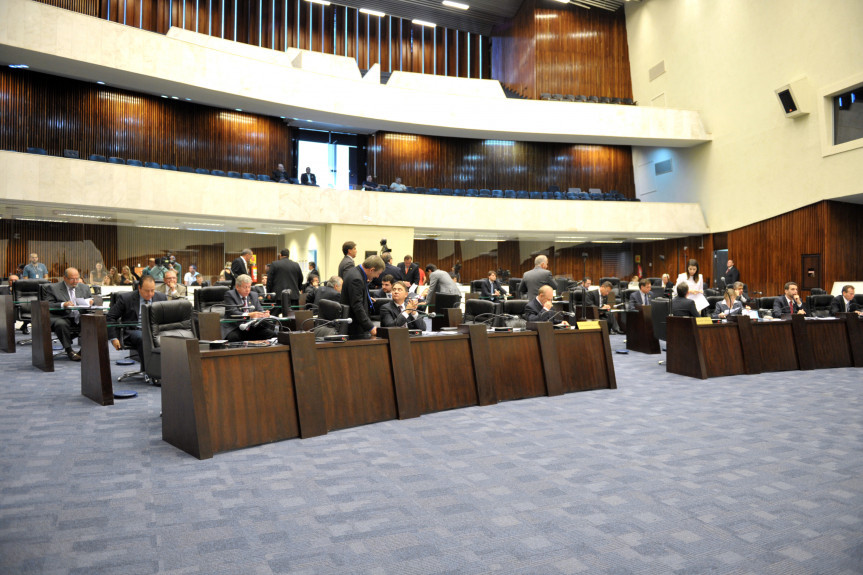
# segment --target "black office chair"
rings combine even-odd
[[[815,287],[817,288],[811,288],[810,293],[810,295],[822,295],[828,293],[823,288],[819,288]]]
[[[502,321],[503,325],[514,328],[522,328],[526,327],[526,321],[522,317],[527,304],[529,300],[523,299],[513,299],[504,301],[502,307],[503,313],[517,316],[517,319],[507,319]],[[501,324],[499,320],[496,324]]]
[[[387,303],[392,300],[381,297],[380,299],[376,299],[373,301],[372,308],[370,315],[370,319],[374,322],[377,322],[378,326],[381,319],[381,308]]]
[[[194,303],[194,310],[198,312],[220,311],[215,307],[221,307],[221,313],[224,313],[223,303],[225,294],[230,288],[227,286],[212,286],[208,287],[203,287],[195,290],[193,297]]]
[[[724,296],[714,295],[708,296],[706,298],[709,305],[706,309],[706,314],[710,316],[714,314],[716,309],[716,305],[724,299]]]
[[[473,293],[481,293],[481,286],[483,282],[488,280],[472,280],[470,283],[470,292]]]
[[[479,299],[475,299],[466,300],[465,305],[464,323],[473,323],[476,321],[476,317],[485,314],[497,314],[498,304],[488,300]],[[491,315],[484,317],[479,321],[491,320]]]
[[[811,295],[807,299],[806,303],[808,307],[808,313],[814,317],[830,317],[830,309],[833,298],[833,296],[829,294],[818,294],[816,295]]]
[[[32,323],[32,302],[40,300],[40,285],[49,284],[49,280],[43,279],[23,279],[15,282],[13,286],[13,301],[17,302],[15,306],[15,320],[21,322]],[[18,345],[32,344],[32,339],[27,339],[18,342]]]
[[[659,340],[665,342],[667,339],[667,322],[670,309],[670,300],[665,298],[656,298],[651,301],[651,317],[654,335]],[[664,364],[666,360],[659,360],[659,365]],[[662,347],[664,352],[666,347]]]
[[[214,286],[226,286],[230,288],[232,286],[232,282],[231,281],[223,280],[219,280],[215,282]]]
[[[758,312],[760,317],[773,317],[773,308],[774,302],[776,298],[772,296],[768,296],[762,297],[758,300]]]
[[[720,290],[709,288],[705,288],[703,294],[706,298],[720,296]]]
[[[434,295],[434,312],[438,314],[445,313],[445,309],[458,308],[461,304],[461,294],[443,294],[439,293]]]
[[[316,337],[322,337],[326,335],[348,335],[348,323],[324,325],[318,326],[317,324],[325,322],[349,317],[349,307],[331,300],[323,299],[315,303],[318,305],[318,315],[314,322],[316,326],[313,330]]]
[[[625,303],[628,307],[629,303],[629,299],[632,293],[638,292],[640,290],[636,289],[630,289],[628,288],[623,291],[622,299],[622,303]]]
[[[508,284],[509,292],[508,292],[511,297],[520,297],[519,293],[519,289],[522,279],[523,278],[510,278]]]
[[[193,304],[184,298],[170,301],[156,302],[152,303],[146,310],[141,319],[144,358],[142,358],[142,363],[145,367],[145,372],[155,385],[162,379],[160,338],[164,336],[180,337],[186,339],[195,339],[192,329],[192,318]]]
[[[620,283],[620,279],[616,277],[602,277],[599,281],[598,285],[602,286],[601,285],[607,281],[610,282],[615,290],[619,289]]]

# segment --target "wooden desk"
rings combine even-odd
[[[659,341],[655,336],[653,331],[652,310],[651,306],[644,306],[638,305],[636,311],[628,311],[625,313],[626,321],[626,349],[632,351],[648,354],[660,354],[661,352]]]
[[[8,353],[16,353],[15,327],[15,316],[14,295],[0,295],[0,351]]]
[[[46,372],[54,372],[54,361],[52,339],[52,332],[50,322],[49,302],[45,301],[34,301],[31,304],[31,309],[32,365]]]
[[[100,312],[93,314],[85,314],[81,316],[81,330],[79,339],[81,346],[81,394],[102,406],[114,405],[113,387],[108,346],[106,316]]]
[[[555,330],[554,335],[560,366],[563,393],[601,389],[616,389],[617,387],[607,324],[605,321],[600,321],[601,330]]]

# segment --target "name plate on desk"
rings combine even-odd
[[[712,325],[713,322],[711,317],[697,317],[696,320],[696,324],[699,325]]]
[[[599,330],[601,329],[599,321],[581,321],[576,323],[579,330]]]

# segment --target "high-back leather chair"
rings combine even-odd
[[[597,285],[601,285],[607,281],[610,282],[615,290],[619,289],[620,283],[620,279],[616,277],[602,277]]]
[[[819,294],[817,295],[810,295],[807,299],[806,303],[809,308],[809,314],[814,317],[830,317],[830,309],[833,298],[833,296],[829,294]]]
[[[667,326],[667,320],[670,308],[670,300],[663,298],[656,298],[651,301],[651,314],[654,336],[660,340],[666,340]]]
[[[142,361],[146,374],[157,382],[162,378],[161,361],[161,350],[160,339],[164,336],[180,337],[186,339],[194,339],[192,320],[193,304],[185,299],[155,302],[145,308],[146,310],[141,319],[144,357]]]
[[[230,288],[227,286],[210,286],[200,288],[194,291],[193,300],[194,298],[194,310],[198,312],[203,312],[216,311],[224,314],[224,309],[221,305],[224,300],[224,296]]]
[[[771,296],[767,296],[765,297],[761,297],[758,301],[758,308],[760,317],[773,317],[773,308],[775,297]]]
[[[31,302],[36,301],[41,299],[40,293],[42,285],[50,284],[49,280],[43,279],[22,279],[15,282],[13,286],[13,297],[15,302],[18,302],[15,306],[16,321],[32,322],[31,306]]]
[[[488,300],[478,299],[470,299],[465,302],[465,310],[464,319],[465,323],[472,323],[476,321],[476,317],[483,314],[497,314],[498,304]],[[481,321],[490,320],[492,316],[490,315],[479,319]]]
[[[523,299],[525,300],[508,300],[503,303],[503,313],[517,316],[518,319],[507,319],[503,322],[505,326],[514,328],[519,327],[521,328],[526,327],[526,322],[522,317],[527,304],[529,300]]]
[[[452,308],[460,307],[461,301],[461,294],[445,294],[437,293],[434,298],[434,311],[439,314],[444,310]]]
[[[318,307],[317,323],[349,317],[349,307],[331,300],[323,299],[315,303]],[[340,324],[332,324],[328,326],[315,327],[313,330],[317,336],[329,335],[333,334],[348,335],[348,323],[342,323]]]
[[[519,289],[522,279],[523,278],[510,278],[508,283],[509,291],[509,295],[512,297],[519,297]]]
[[[724,296],[714,295],[710,296],[707,296],[706,299],[709,305],[707,309],[707,314],[712,316],[715,312],[716,308],[716,305],[724,299]]]
[[[488,281],[487,279],[485,280],[472,280],[470,283],[470,289],[471,293],[481,293],[481,286],[484,281]]]

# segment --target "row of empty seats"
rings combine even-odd
[[[635,105],[635,102],[630,98],[626,98],[589,96],[581,95],[543,93],[539,96],[541,100],[550,101],[578,102],[631,105]]]
[[[620,192],[615,190],[605,193],[595,187],[584,193],[580,188],[570,188],[565,193],[556,186],[550,186],[548,190],[542,192],[536,191],[488,189],[474,189],[423,187],[406,186],[406,190],[402,193],[431,195],[515,199],[599,200],[614,201],[640,201],[627,198]],[[386,185],[382,185],[378,187],[380,191],[392,191]]]

